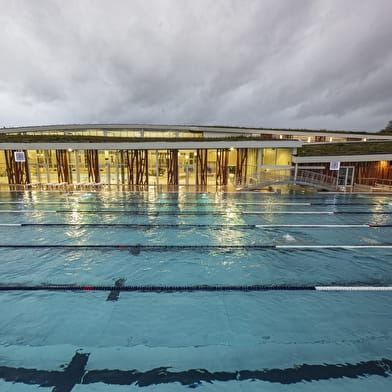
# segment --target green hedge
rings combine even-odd
[[[309,145],[305,145],[298,149],[298,156],[308,156],[331,155],[350,155],[363,154],[386,153],[392,153],[392,142],[386,141],[384,142],[362,142],[340,143],[315,144]]]

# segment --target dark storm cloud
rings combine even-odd
[[[228,125],[378,130],[391,119],[392,98],[391,89],[392,54],[390,49],[392,2],[388,0],[268,0],[197,0],[135,0],[131,1],[75,0],[65,2],[58,0],[15,0],[11,2],[1,0],[0,78],[1,125],[10,126],[30,124],[98,122],[224,124]]]

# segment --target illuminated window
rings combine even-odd
[[[289,149],[279,149],[277,150],[276,165],[285,166],[290,165],[291,163],[291,153]]]
[[[265,148],[263,151],[263,165],[275,165],[276,159],[276,149],[270,148]]]

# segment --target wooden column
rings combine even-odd
[[[168,180],[167,184],[170,185],[178,185],[179,183],[178,166],[178,152],[177,148],[172,150],[167,150],[167,168]]]
[[[68,154],[67,150],[56,150],[57,171],[59,183],[64,182],[69,184],[72,183],[69,169],[68,160]]]
[[[217,149],[217,153],[216,178],[216,185],[227,185],[228,176],[227,174],[228,158],[228,154],[229,150],[227,149]]]
[[[238,149],[237,149],[236,170],[236,184],[243,184],[246,182],[247,170],[248,149],[244,148],[240,148]]]
[[[98,158],[98,150],[85,150],[86,164],[87,164],[88,174],[89,181],[95,183],[99,183],[100,181],[99,161]]]
[[[196,185],[207,185],[208,167],[207,169],[208,163],[207,165],[208,150],[206,149],[197,149],[196,164]]]
[[[26,149],[23,151],[25,156],[25,162],[15,162],[15,150],[4,150],[5,156],[6,168],[8,179],[10,185],[25,184],[30,184],[30,177],[28,168],[27,153]]]
[[[133,150],[129,151],[125,151],[126,155],[126,163],[128,170],[128,181],[130,185],[148,185],[148,150]]]

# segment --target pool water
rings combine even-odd
[[[204,391],[341,391],[391,390],[392,342],[391,291],[320,291],[292,290],[164,291],[166,286],[202,286],[217,287],[262,285],[268,287],[322,286],[369,287],[392,286],[392,202],[388,196],[335,194],[296,195],[188,193],[121,192],[93,193],[2,193],[0,197],[0,325],[0,391],[23,391],[173,391],[196,388]],[[161,291],[36,290],[22,290],[44,285],[74,285],[78,287],[118,286],[163,287]],[[9,285],[20,286],[20,290],[4,290]]]

